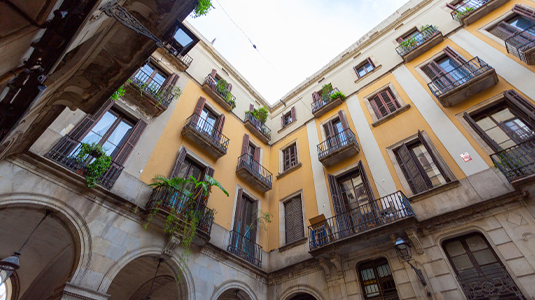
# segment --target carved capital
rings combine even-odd
[[[166,238],[166,243],[162,251],[162,255],[168,257],[172,257],[173,255],[174,250],[180,245],[181,241],[182,240],[178,237],[177,237],[174,235],[169,234]]]
[[[422,254],[424,253],[424,249],[423,248],[419,237],[415,229],[413,228],[412,228],[405,230],[405,231],[408,237],[412,243],[414,250],[415,248],[416,253],[421,255]]]

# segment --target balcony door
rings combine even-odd
[[[346,131],[349,127],[342,110],[340,110],[337,117],[329,121],[323,125],[327,143],[325,150],[331,151],[335,151],[339,148],[345,146],[348,142],[348,138],[346,134]]]
[[[443,247],[460,284],[467,298],[471,300],[486,300],[503,299],[518,300],[525,299],[509,274],[492,248],[488,243],[484,236],[478,233],[474,233],[445,241]]]
[[[249,261],[254,262],[257,257],[256,253],[257,217],[258,203],[245,194],[242,189],[239,188],[234,219],[234,225],[233,229],[234,233],[231,240],[231,248],[233,248],[239,256]]]
[[[471,70],[465,59],[454,51],[449,46],[443,49],[444,54],[438,58],[434,59],[425,66],[422,69],[429,79],[435,82],[438,87],[442,89],[448,90],[456,86],[463,84],[469,80],[474,70]]]

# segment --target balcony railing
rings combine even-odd
[[[484,270],[484,274],[479,273],[472,268],[462,272],[457,278],[467,298],[472,300],[497,299],[526,299],[505,268],[500,265],[495,263],[494,265],[487,265]]]
[[[516,180],[529,175],[535,174],[535,139],[532,139],[518,144],[514,146],[497,152],[491,155],[491,158],[497,168],[505,175],[509,182]]]
[[[334,88],[332,91],[327,94],[323,95],[325,94],[320,95],[320,99],[312,102],[311,107],[313,113],[329,103],[331,100],[332,102],[331,95],[341,92],[337,89],[339,88]]]
[[[317,224],[309,226],[309,241],[311,250],[334,243],[344,238],[348,237],[372,230],[381,226],[394,223],[400,220],[413,216],[414,214],[408,200],[401,191],[397,192],[369,202],[359,206],[347,212],[337,215]]]
[[[132,84],[136,85],[142,92],[145,92],[151,96],[157,101],[159,105],[162,105],[167,108],[172,101],[175,95],[172,92],[172,86],[164,89],[161,84],[151,78],[149,74],[145,73],[141,68],[131,77]]]
[[[535,25],[515,34],[511,37],[506,40],[505,43],[508,52],[517,57],[521,60],[527,64],[535,64],[534,51],[530,55],[526,55],[526,52],[535,47]]]
[[[454,10],[450,13],[453,19],[457,21],[461,22],[463,18],[473,13],[480,8],[492,0],[465,0],[461,2],[460,2],[456,8],[455,10]]]
[[[185,195],[182,191],[172,187],[165,186],[161,186],[153,189],[153,190],[146,207],[149,210],[158,209],[167,213],[173,212],[182,220],[186,222],[189,221],[189,214],[193,209],[199,219],[197,229],[209,234],[213,223],[214,211],[201,204],[196,201],[191,201],[191,197]]]
[[[208,85],[212,90],[214,92],[219,96],[228,104],[233,108],[235,107],[236,97],[231,94],[232,93],[225,89],[218,89],[217,84],[217,80],[212,77],[210,73],[205,79],[204,84]]]
[[[262,166],[259,162],[255,161],[253,156],[249,154],[244,154],[238,158],[237,170],[243,167],[253,174],[255,177],[261,181],[271,189],[272,185],[272,173]]]
[[[235,231],[230,231],[229,244],[227,248],[227,251],[245,260],[258,267],[261,267],[262,261],[262,247],[251,240],[245,236]]]
[[[466,62],[454,69],[444,74],[440,75],[427,84],[431,91],[437,98],[446,93],[468,82],[472,79],[492,69],[493,68],[478,57],[474,57],[474,58]]]
[[[437,35],[441,33],[435,26],[430,26],[418,34],[410,38],[408,38],[399,45],[396,49],[397,53],[402,57],[409,53],[431,39]]]
[[[334,136],[329,138],[321,143],[317,145],[318,159],[320,160],[326,157],[335,153],[339,150],[353,143],[358,144],[354,133],[348,128],[339,133]]]
[[[266,138],[271,139],[271,131],[265,124],[260,121],[250,112],[246,112],[245,117],[245,122],[249,121],[255,128],[256,129],[263,134]]]
[[[228,148],[229,140],[225,135],[215,129],[213,124],[209,122],[197,114],[195,113],[189,117],[186,121],[186,125],[194,129],[198,133],[203,136],[207,139],[216,147],[222,151],[226,153]]]
[[[75,158],[76,154],[80,151],[81,146],[81,142],[74,139],[67,135],[66,135],[44,156],[49,159],[58,163],[68,169],[84,177],[88,173],[87,167],[93,160],[95,157],[89,154],[87,159],[79,163]],[[112,161],[109,168],[98,179],[100,185],[108,189],[111,189],[124,168],[124,167]]]

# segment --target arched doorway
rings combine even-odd
[[[247,293],[240,289],[236,288],[237,289],[229,289],[222,293],[217,299],[218,300],[252,300]]]
[[[61,293],[64,284],[70,281],[77,267],[80,255],[80,246],[77,233],[68,219],[59,212],[53,212],[37,228],[22,250],[20,258],[20,267],[10,279],[5,287],[5,300],[11,300],[17,298],[18,300],[45,299]],[[22,246],[32,231],[45,215],[45,208],[41,206],[18,207],[14,206],[5,206],[0,208],[0,259],[10,256]]]
[[[290,300],[318,300],[315,297],[307,293],[298,293],[287,299]]]
[[[152,285],[151,300],[180,300],[187,299],[188,294],[186,281],[178,267],[168,260],[162,261],[156,274],[159,258],[155,256],[143,256],[135,259],[128,263],[114,278],[107,292],[110,296],[109,300],[145,300]],[[152,284],[154,278],[154,284]]]

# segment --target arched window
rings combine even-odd
[[[378,259],[360,264],[358,268],[358,272],[365,299],[380,300],[394,300],[399,299],[391,270],[386,259],[384,258]]]
[[[496,254],[483,235],[479,233],[474,233],[445,241],[443,247],[452,266],[455,271],[458,280],[467,298],[471,300],[504,299],[518,300],[525,299]]]

